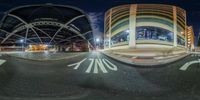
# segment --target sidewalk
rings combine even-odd
[[[109,51],[102,51],[102,53],[109,57],[110,57],[118,61],[131,65],[145,67],[151,66],[154,67],[152,66],[158,67],[162,65],[174,62],[183,58],[189,55],[188,53],[180,53],[176,54],[160,55],[151,54],[147,52],[145,53],[147,54],[140,55],[142,54],[138,54],[138,52],[125,52]]]

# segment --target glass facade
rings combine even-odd
[[[145,40],[143,39],[148,40],[158,40],[170,42],[173,42],[173,32],[171,32],[165,29],[157,27],[147,26],[143,26],[139,27],[136,27],[136,40]]]
[[[169,21],[165,19],[155,18],[156,17],[143,16],[144,18],[137,18],[136,21],[137,23],[144,22],[149,22],[160,23],[164,25],[166,25],[172,28],[173,26],[173,22],[171,21]],[[145,18],[145,17],[146,17],[147,18]]]
[[[111,45],[119,44],[122,43],[127,42],[128,44],[129,38],[129,31],[127,30],[123,31],[122,31],[117,34],[113,36],[112,35],[111,41]]]
[[[127,20],[125,21],[121,23],[120,23],[112,28],[111,32],[113,32],[122,27],[126,25],[129,25],[129,20]]]
[[[177,44],[184,46],[185,46],[185,40],[179,36],[177,36]]]
[[[185,33],[183,28],[181,28],[178,24],[177,29],[177,33],[179,34],[177,37],[177,44],[180,45],[184,46],[185,44],[184,36]],[[178,36],[180,35],[184,35],[183,36]]]

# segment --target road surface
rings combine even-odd
[[[195,63],[183,70],[180,69],[187,63],[191,61],[195,61],[199,59],[199,54],[194,54],[190,55],[180,60],[170,64],[156,68],[141,68],[124,64],[120,62],[114,60],[106,56],[99,52],[88,52],[71,58],[59,60],[53,60],[41,61],[21,59],[20,58],[4,55],[0,55],[0,98],[7,100],[21,99],[27,100],[27,98],[31,100],[31,97],[34,100],[98,100],[164,100],[196,100],[200,99],[200,68],[199,63]]]

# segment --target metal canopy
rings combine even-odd
[[[66,43],[70,41],[80,41],[85,40],[89,42],[89,43],[93,45],[93,35],[91,26],[87,15],[81,10],[77,8],[70,6],[59,5],[49,4],[44,4],[42,5],[31,5],[21,6],[10,10],[6,13],[1,21],[0,28],[0,44],[14,43],[18,43],[19,40],[24,39],[25,44],[62,44]]]

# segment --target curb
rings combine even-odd
[[[128,61],[123,60],[115,58],[103,52],[101,52],[102,54],[112,59],[120,62],[124,64],[129,65],[133,67],[144,68],[159,68],[163,67],[168,64],[171,63],[172,64],[188,56],[189,55],[191,54],[187,54],[182,57],[179,58],[175,60],[164,63],[152,65],[143,65],[135,63]]]

